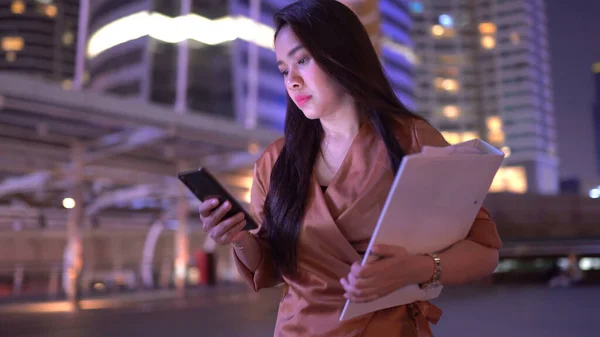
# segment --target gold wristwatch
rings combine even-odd
[[[436,254],[426,254],[431,257],[433,257],[432,258],[434,262],[434,272],[432,278],[428,281],[424,283],[420,284],[420,288],[424,290],[431,290],[441,286],[441,282],[440,281],[442,269],[441,268],[441,262],[440,257]]]

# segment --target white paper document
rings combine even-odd
[[[398,170],[363,260],[362,265],[366,263],[373,245],[378,244],[400,245],[412,254],[420,254],[440,252],[466,237],[485,198],[504,157],[504,153],[480,139],[465,142],[445,147],[436,147],[424,146],[421,153],[405,156]],[[379,299],[364,304],[347,301],[339,320],[346,320],[367,313],[382,309],[401,305],[417,301],[434,299],[441,293],[442,287],[431,290],[422,290],[416,285],[409,285]]]

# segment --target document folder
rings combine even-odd
[[[421,153],[406,155],[403,159],[397,173],[364,257],[361,263],[365,265],[368,261],[371,249],[376,244],[398,245],[404,247],[409,253],[420,254],[439,252],[466,238],[490,188],[492,182],[504,158],[504,153],[479,139],[469,141],[445,147],[434,147],[424,146]],[[345,320],[378,310],[423,300],[432,300],[440,295],[442,287],[431,290],[421,290],[418,285],[409,285],[374,301],[363,303],[347,301],[339,320]]]

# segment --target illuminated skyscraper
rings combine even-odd
[[[447,140],[453,143],[479,137],[502,149],[507,155],[504,165],[493,184],[492,191],[501,192],[553,194],[558,192],[558,159],[556,151],[555,119],[550,75],[545,8],[543,0],[422,0],[409,2],[413,22],[412,36],[419,61],[416,70],[416,110],[443,131]]]

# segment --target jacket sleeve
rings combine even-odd
[[[476,242],[487,247],[498,249],[502,248],[502,241],[500,237],[495,223],[491,218],[486,208],[482,207],[479,211],[475,219],[466,239]],[[425,121],[421,120],[416,120],[413,126],[413,144],[416,152],[420,152],[424,145],[441,147],[449,145],[441,133]]]
[[[282,280],[274,265],[268,242],[266,239],[266,232],[262,229],[263,215],[263,208],[266,196],[265,180],[263,178],[264,172],[261,172],[261,168],[257,162],[254,168],[253,180],[251,190],[250,213],[259,225],[259,229],[252,231],[251,236],[256,240],[260,247],[260,261],[258,267],[253,271],[248,269],[239,258],[237,254],[244,254],[243,249],[236,253],[235,248],[233,251],[234,260],[239,273],[243,279],[250,287],[256,291],[261,289],[275,286],[282,282]]]

